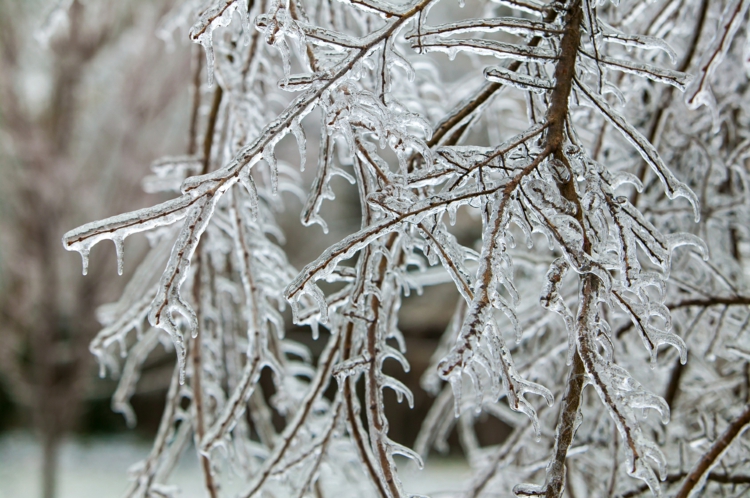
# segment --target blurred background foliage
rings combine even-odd
[[[180,54],[187,49],[177,45],[169,55],[153,35],[166,2],[72,2],[66,18],[59,19],[53,14],[45,21],[45,12],[51,12],[51,2],[4,0],[0,4],[0,178],[0,316],[0,368],[2,387],[0,414],[3,429],[18,427],[33,429],[43,448],[44,495],[53,496],[57,448],[63,435],[72,430],[85,431],[123,426],[105,408],[111,385],[98,382],[87,344],[99,328],[95,313],[97,306],[117,297],[127,279],[116,277],[111,255],[104,249],[93,256],[91,277],[82,277],[76,256],[60,250],[60,235],[71,226],[148,203],[138,184],[153,157],[180,146],[184,133],[183,101],[187,98],[186,77],[190,60]],[[144,241],[134,241],[127,257],[138,258]]]

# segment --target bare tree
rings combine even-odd
[[[448,2],[218,0],[180,2],[162,23],[166,31],[186,32],[206,50],[207,63],[194,65],[194,96],[186,154],[156,161],[146,189],[177,194],[164,203],[80,226],[64,235],[64,248],[82,253],[85,272],[91,247],[106,238],[114,243],[122,273],[123,241],[130,234],[150,232],[152,247],[120,300],[103,315],[104,328],[90,346],[103,368],[122,373],[114,405],[133,421],[129,400],[146,357],[167,334],[175,348],[175,370],[154,449],[135,474],[128,496],[164,496],[174,491],[162,483],[192,437],[209,496],[219,496],[228,473],[247,481],[242,495],[320,496],[365,493],[388,497],[406,496],[394,455],[421,461],[431,447],[441,448],[455,426],[476,476],[464,496],[515,494],[519,496],[633,496],[643,493],[745,493],[750,485],[747,443],[740,438],[748,423],[749,298],[747,293],[748,215],[748,1],[664,0],[616,5],[605,2],[504,0],[456,6]],[[422,384],[437,397],[413,450],[390,438],[384,405],[386,387],[411,404],[412,391],[382,368],[391,358],[408,370],[398,315],[404,296],[440,281],[452,281],[461,299]],[[333,178],[341,175],[357,187],[362,228],[339,239],[299,272],[289,264],[274,214],[290,202],[283,191],[303,197],[302,224],[327,226],[320,207],[334,198]],[[315,177],[308,183],[275,150],[288,134],[297,142],[301,170],[307,164],[308,136],[319,136]],[[291,304],[293,320],[327,343],[317,362],[304,346],[285,337],[284,307]],[[480,446],[474,427],[481,413],[497,417],[513,429],[499,447]],[[481,226],[481,240],[458,243],[456,222]],[[265,369],[273,375],[273,392],[264,392],[259,380]],[[122,366],[115,353],[118,346],[128,354]]]
[[[121,166],[141,164],[149,155],[164,151],[140,137],[137,130],[160,109],[168,108],[181,74],[178,60],[152,84],[162,94],[148,97],[116,82],[108,58],[114,56],[123,67],[125,77],[141,80],[161,53],[155,50],[150,57],[128,58],[120,43],[123,33],[152,32],[159,17],[156,9],[131,6],[116,8],[114,2],[96,7],[68,1],[64,26],[53,22],[60,12],[53,11],[46,32],[36,30],[41,21],[38,10],[50,8],[37,2],[0,1],[0,129],[2,133],[2,191],[0,309],[0,369],[15,401],[30,415],[43,447],[43,496],[55,496],[57,450],[61,439],[79,420],[84,400],[90,395],[91,363],[88,345],[99,328],[94,308],[122,291],[122,286],[105,267],[110,262],[103,252],[92,263],[98,276],[86,279],[71,270],[71,259],[53,248],[64,229],[95,213],[101,216],[137,205],[140,173]],[[91,78],[102,73],[113,88],[107,92]],[[107,95],[114,105],[97,102],[87,91]],[[120,136],[119,142],[102,147],[106,135]],[[50,35],[46,40],[34,39],[34,32]],[[144,147],[144,156],[130,146]],[[90,189],[88,195],[80,194],[83,187]],[[138,106],[149,110],[139,113]],[[110,113],[118,117],[112,122]]]

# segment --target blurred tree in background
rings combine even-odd
[[[0,381],[16,407],[18,420],[30,420],[44,447],[44,497],[54,497],[56,454],[61,438],[79,422],[85,402],[95,396],[92,384],[96,372],[87,346],[99,327],[95,314],[97,306],[120,294],[124,281],[113,277],[111,258],[104,250],[92,257],[93,278],[83,278],[75,266],[75,257],[58,250],[60,236],[68,228],[89,218],[94,212],[103,217],[144,203],[140,180],[152,158],[184,140],[181,108],[187,94],[185,82],[189,65],[185,58],[167,56],[151,38],[167,2],[71,2],[66,15],[53,11],[46,27],[42,26],[51,6],[50,2],[5,0],[0,3],[0,228]],[[142,251],[135,244],[132,255]]]

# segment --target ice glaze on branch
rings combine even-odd
[[[748,184],[743,166],[747,144],[742,103],[724,99],[720,134],[671,106],[671,95],[689,83],[685,62],[677,72],[662,65],[679,53],[700,54],[701,36],[686,37],[679,21],[699,12],[702,31],[708,2],[698,12],[683,0],[659,0],[622,6],[578,0],[542,4],[534,0],[500,0],[479,10],[442,11],[439,25],[429,13],[436,0],[398,5],[377,0],[207,1],[199,13],[187,1],[168,26],[192,25],[191,37],[206,48],[208,79],[218,87],[202,90],[197,68],[188,155],[156,161],[148,191],[178,191],[182,196],[157,206],[84,226],[65,235],[64,247],[86,254],[104,238],[114,241],[119,257],[126,235],[154,229],[161,238],[120,305],[107,311],[105,328],[91,345],[103,365],[117,371],[116,343],[128,355],[113,403],[132,419],[128,402],[160,332],[140,329],[145,316],[172,335],[181,374],[188,354],[188,384],[181,388],[177,373],[153,453],[138,474],[134,495],[170,495],[163,478],[195,432],[208,495],[221,495],[225,467],[243,479],[243,495],[328,496],[333,489],[390,498],[405,496],[394,454],[418,460],[434,446],[443,451],[454,427],[472,465],[482,469],[466,494],[475,497],[545,477],[543,486],[518,485],[518,495],[562,497],[568,480],[585,483],[587,494],[613,495],[633,488],[616,477],[621,467],[657,494],[665,457],[648,437],[653,421],[636,414],[654,409],[666,423],[671,409],[642,385],[667,393],[680,425],[657,430],[659,446],[706,467],[690,475],[709,476],[705,488],[717,489],[744,475],[742,458],[726,452],[727,477],[722,481],[709,468],[720,458],[699,454],[700,443],[676,450],[676,437],[712,438],[727,401],[743,395],[750,315],[741,282]],[[461,300],[423,378],[426,390],[439,395],[417,440],[418,455],[389,436],[385,388],[412,405],[410,387],[385,373],[388,358],[409,369],[399,318],[403,298],[425,286],[452,282]],[[327,231],[325,210],[340,192],[335,175],[355,185],[361,226],[336,225],[349,231],[298,272],[270,236],[283,243],[273,212],[288,207],[283,191],[307,199],[299,217],[304,225],[320,224]],[[660,190],[642,186],[639,157],[656,172],[670,198],[683,196],[700,212],[690,186],[701,185],[704,221],[696,233],[734,248],[734,256],[707,265],[677,246],[690,245],[706,252],[687,216],[687,202],[666,205]],[[308,163],[309,137],[320,136],[317,171],[305,197],[303,178],[274,149],[286,135],[293,135],[302,170]],[[306,346],[285,338],[284,309],[288,300],[296,323],[326,337],[327,345],[316,363]],[[483,446],[475,433],[480,411],[512,426],[512,435],[497,447]],[[456,83],[442,77],[452,63],[425,53],[469,54]],[[686,343],[707,357],[677,368],[671,344],[685,361]],[[739,52],[725,44],[715,51],[713,65]],[[743,32],[736,19],[725,18],[725,39]],[[260,389],[261,370],[272,372],[273,391]],[[638,192],[630,203],[617,190],[628,184]],[[681,470],[666,477],[671,485],[689,474]],[[173,246],[165,271],[157,257]],[[548,409],[532,392],[551,404],[555,393],[560,409]],[[642,369],[644,346],[655,369]],[[605,128],[614,126],[628,143],[619,142]],[[592,385],[598,397],[583,397],[584,386]],[[740,13],[746,2],[732,0],[730,7]],[[518,104],[526,103],[526,121],[519,119]],[[319,122],[304,118],[319,109]],[[194,299],[181,296],[183,282]],[[744,86],[735,75],[732,92]],[[655,83],[672,85],[658,94]],[[529,443],[532,431],[544,442]]]
[[[675,498],[687,498],[693,495],[694,490],[697,491],[701,489],[709,475],[710,471],[716,466],[723,455],[735,439],[739,438],[742,434],[750,425],[750,403],[744,407],[743,412],[732,421],[720,438],[716,440],[707,453],[699,460],[695,466],[686,477],[682,485],[675,496]]]
[[[185,353],[182,334],[174,323],[173,312],[178,312],[189,321],[191,330],[195,329],[195,313],[180,296],[180,288],[186,277],[194,251],[212,216],[215,205],[226,191],[239,180],[244,168],[250,168],[262,158],[271,161],[273,146],[291,130],[294,122],[301,119],[310,112],[324,93],[351,71],[355,64],[370,53],[372,49],[393,35],[402,25],[427,7],[432,0],[421,0],[409,8],[404,9],[397,18],[364,39],[362,48],[347,57],[322,78],[323,83],[305,92],[294,100],[274,121],[267,125],[253,143],[243,148],[230,163],[211,173],[189,178],[182,185],[183,196],[153,207],[91,223],[70,231],[63,236],[63,246],[68,250],[75,250],[81,253],[85,275],[90,247],[107,238],[114,241],[121,261],[123,240],[131,234],[171,224],[183,218],[188,217],[179,235],[151,308],[149,319],[153,325],[165,329],[173,339],[177,348],[179,360],[184,369]]]

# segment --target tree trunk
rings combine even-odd
[[[43,434],[43,447],[42,484],[42,498],[54,498],[56,494],[58,459],[59,445],[60,439],[58,434],[51,430],[50,432]]]

